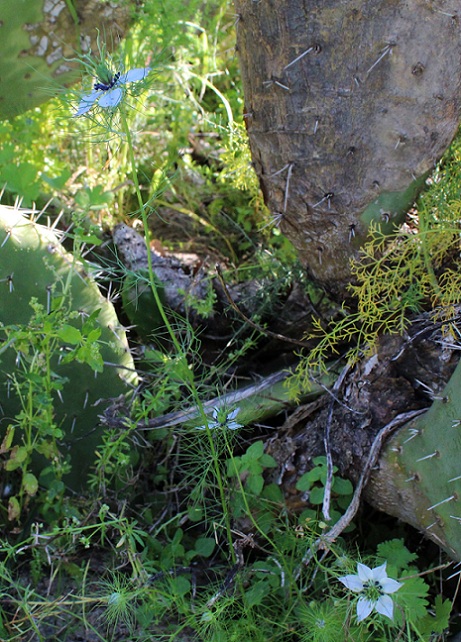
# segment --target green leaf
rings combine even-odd
[[[259,460],[253,460],[249,462],[246,459],[245,461],[242,457],[242,471],[247,470],[250,474],[251,475],[261,475],[264,469]]]
[[[315,505],[319,505],[323,503],[324,496],[325,492],[325,488],[323,487],[316,487],[311,490],[309,497],[309,503]]]
[[[6,470],[11,471],[15,470],[21,466],[27,459],[28,455],[28,449],[24,446],[15,446],[11,452],[10,459],[5,462],[4,466]]]
[[[170,374],[172,379],[181,383],[194,381],[194,374],[191,368],[191,366],[188,362],[186,357],[180,357],[176,359],[169,362],[170,370]]]
[[[268,591],[270,587],[266,581],[263,580],[256,583],[247,590],[244,594],[244,598],[245,606],[249,608],[261,604],[263,600],[267,595]]]
[[[13,162],[16,153],[15,148],[13,144],[5,144],[0,150],[0,164],[9,164]]]
[[[270,483],[264,487],[263,493],[263,497],[268,500],[275,503],[284,504],[284,496],[280,486],[274,483]]]
[[[263,454],[260,459],[260,461],[261,465],[265,468],[272,468],[277,466],[277,462],[275,460],[271,455],[264,453]]]
[[[86,319],[82,327],[82,333],[86,335],[96,326],[99,317],[101,312],[101,308],[98,308],[92,312]]]
[[[403,581],[403,586],[392,596],[395,602],[404,607],[408,619],[413,622],[420,620],[427,615],[428,600],[426,598],[429,588],[422,578],[418,577],[413,577]]]
[[[44,172],[41,174],[41,178],[44,182],[57,191],[61,191],[67,181],[71,175],[71,171],[68,169],[64,169],[60,175],[52,177],[48,175],[48,174]]]
[[[332,487],[333,491],[339,495],[343,495],[347,496],[353,494],[353,488],[352,483],[347,479],[343,479],[335,476]]]
[[[441,595],[437,595],[435,599],[435,620],[432,624],[432,628],[433,632],[442,634],[446,628],[447,629],[449,625],[449,620],[450,616],[453,606],[452,602],[448,599],[443,599]]]
[[[28,205],[39,196],[40,190],[40,184],[38,180],[38,171],[31,163],[25,162],[7,165],[1,168],[0,179],[0,184],[6,184],[9,191],[20,194],[24,197],[24,201],[23,205]]]
[[[269,589],[269,584],[271,589],[272,590],[280,587],[280,578],[284,571],[281,567],[276,564],[272,559],[266,559],[264,560],[256,560],[251,566],[249,570],[254,570],[255,577],[259,580],[264,580],[266,583],[266,588]]]
[[[304,492],[309,491],[312,485],[312,482],[310,478],[309,471],[308,473],[304,473],[298,480],[296,484],[296,489],[302,492]]]
[[[8,503],[8,519],[9,521],[13,521],[17,519],[20,515],[21,511],[20,505],[18,499],[15,497],[10,497]]]
[[[100,238],[94,234],[85,234],[85,236],[81,239],[88,245],[92,245],[97,247],[101,245],[103,241]]]
[[[195,523],[200,521],[203,520],[203,510],[201,506],[189,506],[187,509],[188,517],[191,521]]]
[[[76,203],[84,210],[97,210],[106,208],[113,201],[114,197],[113,192],[103,190],[102,186],[97,185],[93,188],[85,188],[81,190],[76,194],[75,199]]]
[[[136,617],[137,621],[142,628],[147,629],[151,624],[157,615],[152,607],[152,602],[147,602],[140,605],[136,610]]]
[[[383,559],[383,561],[388,560],[397,571],[408,568],[409,564],[418,558],[417,554],[411,552],[405,547],[403,539],[396,538],[380,543],[377,548],[377,553],[378,557]]]
[[[257,460],[263,455],[264,451],[264,444],[261,440],[253,443],[247,450],[244,457],[248,460]]]
[[[449,625],[449,621],[452,608],[453,605],[449,599],[443,600],[442,595],[437,595],[435,599],[435,616],[428,613],[417,623],[418,632],[429,637],[433,634],[443,634]]]
[[[202,537],[204,538],[198,538],[195,543],[195,551],[200,555],[204,557],[208,557],[212,554],[216,544],[214,538]]]
[[[336,498],[336,503],[338,507],[338,508],[342,509],[342,512],[345,512],[349,506],[351,501],[352,496],[350,495],[341,495]]]
[[[104,362],[101,354],[100,353],[98,345],[95,343],[84,342],[86,343],[75,352],[75,357],[79,362],[88,364],[93,371],[99,372],[103,371]],[[68,360],[67,355],[63,362]],[[74,355],[72,352],[70,356]]]
[[[101,334],[101,328],[93,328],[88,334],[85,340],[89,343],[94,343],[100,338]]]
[[[22,481],[22,485],[24,490],[29,496],[33,496],[37,493],[38,489],[38,481],[36,477],[31,473],[26,473],[23,477]]]
[[[253,493],[258,496],[259,496],[263,488],[264,484],[264,480],[262,475],[252,475],[247,478],[245,485],[247,490]]]
[[[312,469],[305,474],[312,484],[318,480],[325,484],[326,476],[326,467],[318,465]]]
[[[68,324],[64,324],[64,326],[58,330],[58,334],[59,338],[64,342],[69,343],[73,345],[77,345],[81,342],[82,338],[81,332],[76,328]]]
[[[6,431],[0,446],[0,454],[4,454],[10,450],[14,435],[15,429],[13,425],[9,424],[6,429]]]
[[[171,588],[173,594],[177,596],[183,596],[187,594],[191,589],[191,585],[190,580],[183,576],[179,576],[172,579],[170,584]]]

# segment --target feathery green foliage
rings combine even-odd
[[[436,317],[445,321],[448,333],[461,288],[461,266],[459,232],[459,222],[461,214],[461,138],[457,138],[427,183],[427,189],[420,197],[408,217],[407,223],[392,236],[382,233],[378,227],[371,228],[369,241],[361,249],[361,261],[352,266],[355,282],[349,287],[353,302],[344,307],[340,318],[336,318],[329,323],[319,319],[315,320],[315,331],[308,337],[316,340],[314,348],[302,359],[292,382],[294,393],[308,385],[312,371],[325,369],[326,360],[346,349],[349,360],[353,362],[362,354],[371,353],[379,337],[385,334],[402,334],[411,321],[411,315],[423,310],[433,310]]]

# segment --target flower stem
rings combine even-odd
[[[143,202],[138,179],[131,134],[129,129],[125,112],[123,108],[120,111],[122,128],[126,138],[128,153],[131,169],[132,178],[139,206],[144,232],[147,251],[149,281],[156,305],[157,306],[165,326],[170,336],[175,349],[178,354],[182,352],[181,347],[167,316],[159,294],[153,270],[152,260],[152,256],[149,243],[150,233],[145,203]]]
[[[149,241],[150,233],[148,222],[148,215],[142,197],[139,184],[131,134],[129,128],[125,112],[122,106],[120,112],[121,122],[127,145],[128,153],[131,169],[132,178],[139,206],[144,232],[147,251],[149,280],[154,299],[159,311],[165,326],[166,327],[178,356],[182,353],[182,348],[171,326],[160,298],[154,274],[152,262],[152,258]],[[227,508],[223,478],[221,473],[218,454],[217,454],[211,431],[207,426],[206,430],[212,456],[226,528],[227,537],[229,544],[230,553],[233,559],[235,558],[235,552],[233,546],[229,512]],[[188,387],[199,411],[203,416],[205,423],[207,422],[207,417],[204,411],[196,386],[192,383],[186,381],[184,382]]]

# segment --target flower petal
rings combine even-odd
[[[386,562],[380,566],[373,569],[372,570],[372,579],[381,583],[381,581],[387,579],[387,574],[386,570],[387,562]]]
[[[238,414],[240,410],[240,408],[238,407],[235,409],[227,415],[227,419],[228,421],[231,420],[235,419],[235,418]]]
[[[363,583],[360,578],[356,575],[346,575],[337,579],[342,583],[349,589],[356,592],[360,592],[363,588]]]
[[[397,591],[402,585],[403,584],[391,578],[386,577],[388,578],[385,579],[380,581],[381,589],[382,587],[383,592],[387,594],[391,594]]]
[[[144,79],[149,73],[151,69],[149,66],[145,68],[138,68],[132,69],[125,73],[120,76],[119,81],[121,83],[133,82]]]
[[[236,430],[243,427],[244,426],[234,421],[231,422],[227,424],[227,428],[230,430]]]
[[[357,603],[357,621],[360,622],[369,616],[375,606],[374,602],[368,599],[364,598],[360,598]]]
[[[374,576],[374,571],[367,566],[361,563],[358,563],[357,566],[358,577],[364,582],[375,579]]]
[[[204,425],[196,427],[196,430],[205,430],[208,428],[209,430],[213,430],[219,427],[221,425],[218,423],[210,420],[207,425]]]
[[[82,97],[78,106],[77,110],[73,116],[74,117],[78,117],[88,112],[93,106],[96,101],[100,95],[100,91],[92,91],[91,93],[83,96]]]
[[[123,96],[123,91],[119,86],[104,92],[99,101],[99,106],[105,108],[115,108],[120,102]]]
[[[383,615],[388,617],[393,621],[393,611],[394,605],[392,599],[387,595],[382,595],[378,600],[374,606],[377,612]]]

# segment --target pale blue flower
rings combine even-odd
[[[243,427],[243,425],[238,423],[234,420],[237,416],[241,408],[237,408],[228,414],[225,408],[214,408],[212,414],[214,421],[209,421],[207,425],[203,425],[196,428],[199,430],[205,430],[207,426],[211,430],[219,428],[226,428],[230,430],[235,430],[239,428]]]
[[[100,107],[105,108],[114,109],[121,101],[125,92],[124,84],[142,80],[147,76],[151,69],[149,66],[144,68],[136,68],[122,74],[118,72],[114,74],[106,73],[104,78],[98,78],[103,82],[96,82],[91,93],[82,96],[76,112],[73,117],[78,117],[88,112],[96,104]]]
[[[361,594],[357,603],[357,621],[360,622],[369,616],[373,610],[393,620],[393,609],[394,605],[392,599],[389,595],[397,591],[403,584],[387,576],[386,568],[387,562],[382,565],[371,570],[367,565],[357,563],[357,575],[348,575],[338,578],[348,589]]]

